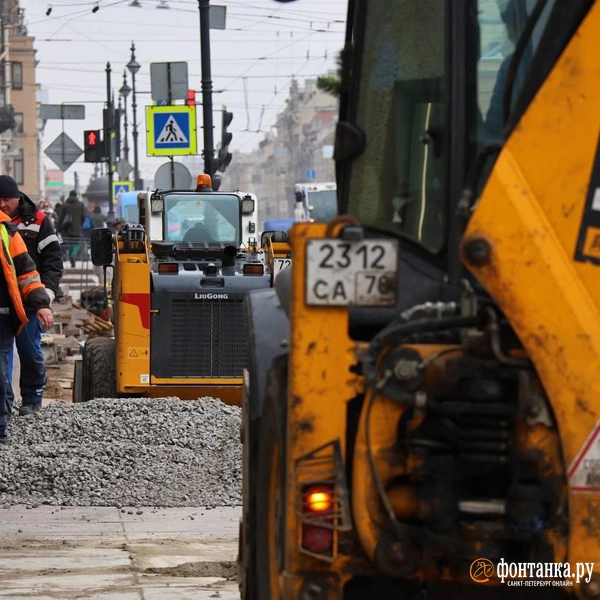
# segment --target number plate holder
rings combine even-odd
[[[397,297],[396,290],[398,263],[398,242],[394,240],[379,240],[347,241],[339,239],[311,239],[306,242],[306,292],[305,301],[308,306],[359,306],[370,307],[395,306]]]

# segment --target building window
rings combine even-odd
[[[11,62],[11,68],[12,90],[23,90],[23,66],[21,62]]]
[[[16,126],[15,128],[18,133],[22,133],[24,132],[23,123],[23,113],[15,113],[14,115]]]
[[[14,179],[18,185],[24,185],[24,157],[23,150],[20,148],[18,156],[14,160]]]

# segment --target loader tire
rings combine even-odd
[[[83,401],[89,401],[95,398],[113,398],[117,397],[116,385],[116,355],[115,340],[112,338],[93,338],[87,340],[84,346],[83,353]]]
[[[250,540],[250,546],[255,552],[255,574],[249,574],[254,583],[249,600],[274,600],[280,598],[277,583],[278,574],[282,572],[285,541],[283,516],[286,504],[285,493],[285,428],[287,408],[287,390],[288,356],[276,357],[268,374],[264,408],[260,421],[260,432],[256,460],[256,481],[254,510],[255,514],[253,532],[255,543]]]
[[[274,360],[288,352],[282,352],[281,341],[289,338],[289,322],[273,289],[256,290],[245,297],[244,310],[248,336],[248,380],[245,380],[242,408],[243,480],[243,513],[240,528],[238,559],[238,579],[242,600],[257,600],[255,583],[256,563],[256,477],[258,465],[258,449],[261,418],[266,392],[268,376]],[[287,368],[287,360],[281,359],[285,364],[283,368]]]

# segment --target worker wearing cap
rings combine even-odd
[[[24,241],[29,255],[35,263],[35,267],[51,301],[56,295],[63,272],[62,252],[58,238],[48,215],[37,208],[33,202],[19,190],[14,178],[6,175],[0,175],[0,210],[8,216]],[[43,394],[46,384],[46,371],[43,351],[41,345],[41,325],[36,313],[36,307],[25,307],[28,321],[20,334],[15,340],[20,360],[20,387],[22,402],[19,413],[23,416],[39,411],[41,407]],[[11,384],[11,376],[8,378],[8,400],[12,409],[14,395]],[[9,357],[9,373],[12,373],[12,351]]]

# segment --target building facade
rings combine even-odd
[[[296,79],[292,81],[285,109],[277,116],[272,132],[267,133],[256,149],[249,153],[234,153],[232,163],[224,175],[222,189],[239,189],[255,193],[259,199],[258,210],[259,224],[270,218],[291,218],[294,213],[294,184],[304,182],[327,182],[335,180],[335,167],[333,159],[333,145],[338,113],[338,102],[336,98],[316,88],[316,79],[307,79],[301,88]]]
[[[0,137],[1,168],[2,173],[12,175],[23,190],[35,201],[42,199],[44,191],[42,185],[43,176],[41,164],[41,134],[43,126],[39,116],[38,87],[36,80],[36,52],[34,48],[34,37],[28,36],[24,21],[24,12],[19,6],[18,0],[0,0],[0,12],[2,23],[0,62]]]

